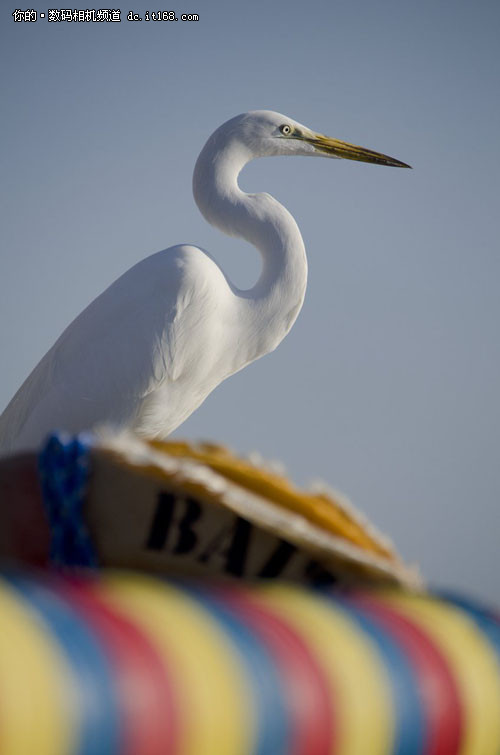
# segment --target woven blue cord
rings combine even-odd
[[[50,553],[50,562],[57,567],[96,567],[99,563],[83,516],[83,507],[88,483],[90,463],[90,436],[82,434],[74,437],[67,436],[61,433],[53,433],[48,439],[39,456],[39,470],[44,506],[49,522],[51,536]]]

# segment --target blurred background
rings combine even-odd
[[[190,191],[193,164],[208,135],[221,123],[241,111],[264,108],[280,111],[317,130],[388,154],[413,165],[413,172],[343,161],[274,158],[254,162],[244,170],[239,183],[245,190],[271,192],[293,213],[301,229],[309,256],[310,279],[304,308],[294,328],[278,350],[222,384],[174,435],[216,441],[244,453],[257,450],[266,458],[280,459],[300,485],[319,477],[346,493],[378,526],[388,532],[406,559],[418,562],[432,585],[460,588],[500,603],[500,459],[500,413],[497,395],[500,382],[498,221],[500,104],[498,99],[500,7],[495,1],[332,0],[328,3],[206,2],[177,0],[160,9],[143,2],[121,8],[121,23],[14,23],[10,6],[2,9],[2,236],[0,276],[0,411],[67,324],[117,276],[145,256],[176,243],[191,242],[211,251],[237,286],[250,287],[260,272],[255,250],[210,228],[197,211]],[[128,11],[176,10],[179,22],[128,22]],[[180,13],[199,13],[198,22],[181,22]],[[29,6],[46,14],[47,8],[37,1]]]

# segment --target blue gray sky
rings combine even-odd
[[[498,229],[500,104],[498,99],[500,7],[496,0],[467,1],[348,0],[310,3],[176,1],[163,9],[199,13],[199,22],[127,22],[127,11],[158,10],[143,1],[122,8],[122,23],[13,23],[9,6],[2,9],[2,232],[0,290],[1,409],[71,319],[123,271],[148,254],[180,242],[196,243],[214,254],[238,286],[250,286],[258,275],[259,261],[253,249],[210,228],[196,210],[191,194],[191,174],[197,154],[212,130],[237,113],[261,107],[280,111],[319,131],[392,155],[414,166],[413,172],[343,161],[278,158],[256,161],[244,170],[240,184],[248,191],[269,191],[290,209],[302,230],[311,268],[306,302],[296,325],[279,349],[221,385],[175,435],[195,439],[209,439],[283,461],[293,479],[302,484],[319,476],[343,491],[392,537],[406,558],[418,562],[431,583],[461,589],[500,603],[500,502],[499,317],[500,313]],[[36,0],[37,12],[48,9]]]

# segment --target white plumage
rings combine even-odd
[[[407,166],[383,155],[318,134],[287,117],[270,111],[255,111],[235,117],[213,132],[199,156],[193,176],[193,193],[198,206],[206,219],[226,233],[245,239],[257,247],[263,259],[263,270],[255,286],[248,290],[235,288],[209,254],[195,246],[179,245],[157,253],[136,264],[113,283],[70,324],[20,388],[0,418],[0,454],[38,446],[52,429],[63,429],[73,433],[103,422],[122,428],[127,427],[146,437],[165,437],[184,421],[220,382],[255,359],[273,350],[290,330],[301,308],[306,288],[307,265],[303,241],[292,215],[269,194],[246,194],[239,189],[237,177],[244,165],[253,158],[272,155],[311,155],[347,158],[388,165]]]

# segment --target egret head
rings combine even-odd
[[[409,165],[380,153],[314,132],[309,128],[286,116],[273,111],[262,110],[248,112],[235,117],[221,126],[211,137],[214,141],[236,144],[243,151],[247,151],[250,158],[279,155],[295,155],[320,156],[334,158],[342,158],[397,167],[410,167]]]

